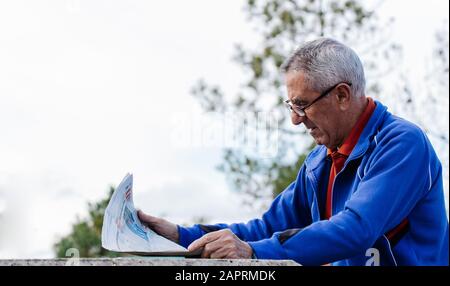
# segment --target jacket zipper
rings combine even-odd
[[[333,215],[333,211],[334,193],[334,188],[335,182],[338,176],[344,171],[346,167],[349,163],[350,162],[359,158],[363,156],[365,152],[362,153],[349,160],[346,160],[343,167],[340,172],[336,174],[335,178],[333,180],[331,192],[331,200],[330,205],[331,203],[330,215],[330,219]]]

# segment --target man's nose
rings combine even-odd
[[[300,116],[296,113],[295,112],[291,112],[291,118],[292,124],[297,125],[298,125],[304,122],[306,118],[305,116]]]

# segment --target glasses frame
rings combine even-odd
[[[323,92],[316,98],[310,103],[303,107],[293,104],[291,100],[285,100],[284,102],[286,106],[291,112],[295,112],[298,115],[302,117],[306,116],[306,114],[305,110],[310,107],[315,103],[326,96],[334,89],[339,85],[342,84],[346,84],[352,87],[352,83],[348,82],[340,82],[336,84],[327,89]]]

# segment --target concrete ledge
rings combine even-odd
[[[269,260],[247,259],[191,259],[176,257],[148,257],[144,258],[140,257],[136,258],[132,257],[120,258],[101,258],[59,259],[10,259],[0,260],[0,266],[301,266],[292,260]]]

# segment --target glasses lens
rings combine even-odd
[[[293,112],[300,116],[305,116],[305,112],[301,109],[294,106],[289,101],[285,101],[285,105],[287,109],[291,112]]]
[[[290,111],[294,110],[293,109],[292,105],[287,101],[285,101],[284,104],[286,108]]]

